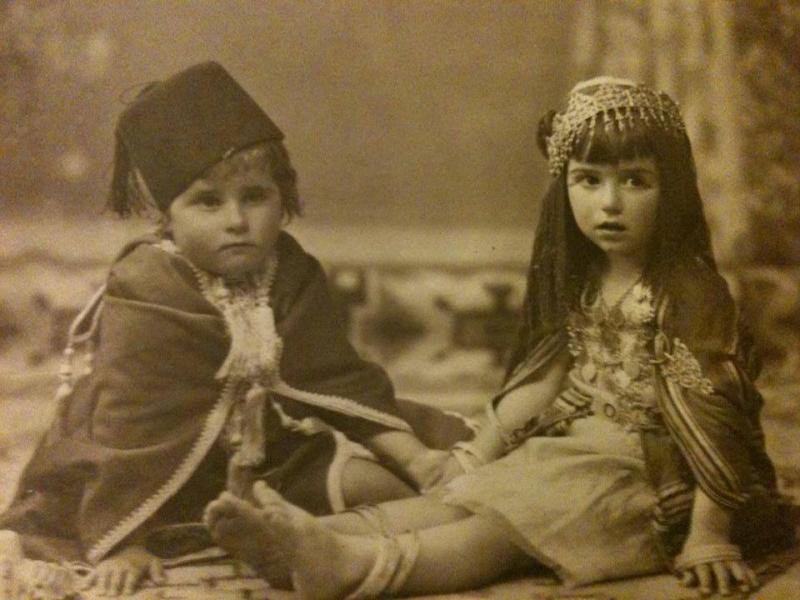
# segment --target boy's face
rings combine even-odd
[[[273,180],[264,160],[243,159],[236,155],[216,165],[178,196],[169,207],[167,228],[183,255],[199,268],[227,279],[239,279],[262,268],[266,260],[273,252],[281,227],[283,215],[282,202],[278,186]]]

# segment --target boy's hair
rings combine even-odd
[[[254,100],[222,66],[214,62],[205,62],[193,66],[163,81],[148,85],[120,115],[116,129],[116,143],[109,206],[123,216],[154,206],[164,213],[176,197],[212,166],[243,149],[262,144],[266,147],[272,174],[284,194],[284,207],[288,215],[300,214],[296,186],[296,174],[289,161],[288,153],[282,143],[284,135]]]
[[[646,264],[644,276],[657,293],[671,292],[670,274],[677,272],[676,267],[700,264],[715,269],[708,227],[703,211],[690,143],[684,129],[629,110],[608,109],[594,115],[591,123],[587,120],[576,125],[565,162],[561,165],[543,200],[528,277],[528,288],[525,301],[523,334],[517,354],[525,352],[529,344],[543,333],[564,327],[569,310],[573,308],[593,266],[602,258],[602,252],[580,232],[570,206],[566,180],[567,162],[571,157],[588,162],[615,164],[627,159],[652,157],[656,163],[660,185],[653,244]],[[547,140],[552,138],[555,113],[551,112],[541,119],[538,131],[539,147],[547,157]]]
[[[302,216],[302,208],[297,185],[297,173],[291,163],[288,151],[281,141],[267,141],[242,149],[214,164],[198,175],[198,179],[204,177],[212,169],[221,165],[228,165],[231,173],[236,172],[243,168],[264,168],[269,174],[278,187],[285,217],[289,220],[296,216]],[[156,209],[164,213],[168,209],[161,209],[153,197],[138,169],[134,168],[129,170],[125,187],[127,213],[120,216],[127,216],[131,211],[146,212]]]

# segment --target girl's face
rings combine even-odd
[[[568,164],[567,179],[569,201],[577,225],[581,232],[610,258],[627,258],[643,263],[646,259],[655,227],[656,211],[660,194],[660,184],[658,171],[653,157],[619,160],[617,164],[593,163],[571,159]]]
[[[282,201],[278,187],[261,161],[243,161],[233,166],[227,160],[216,165],[204,176],[196,180],[172,202],[168,210],[168,222],[166,231],[172,234],[174,241],[185,257],[200,269],[230,279],[239,279],[262,268],[266,260],[273,252],[281,228],[283,216]]]

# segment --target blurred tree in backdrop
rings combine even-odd
[[[737,0],[737,39],[741,76],[746,88],[742,123],[743,153],[746,180],[751,191],[751,230],[753,237],[754,262],[775,265],[800,265],[800,3],[795,0]]]
[[[0,5],[0,204],[4,213],[37,208],[56,209],[56,214],[85,208],[93,175],[107,166],[97,164],[89,133],[97,122],[97,111],[92,109],[96,85],[102,79],[109,68],[113,51],[111,36],[103,25],[100,5],[44,0],[4,0]]]

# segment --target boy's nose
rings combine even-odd
[[[247,220],[244,208],[238,200],[229,200],[226,204],[226,211],[225,215],[226,219],[226,228],[232,231],[247,231]]]

